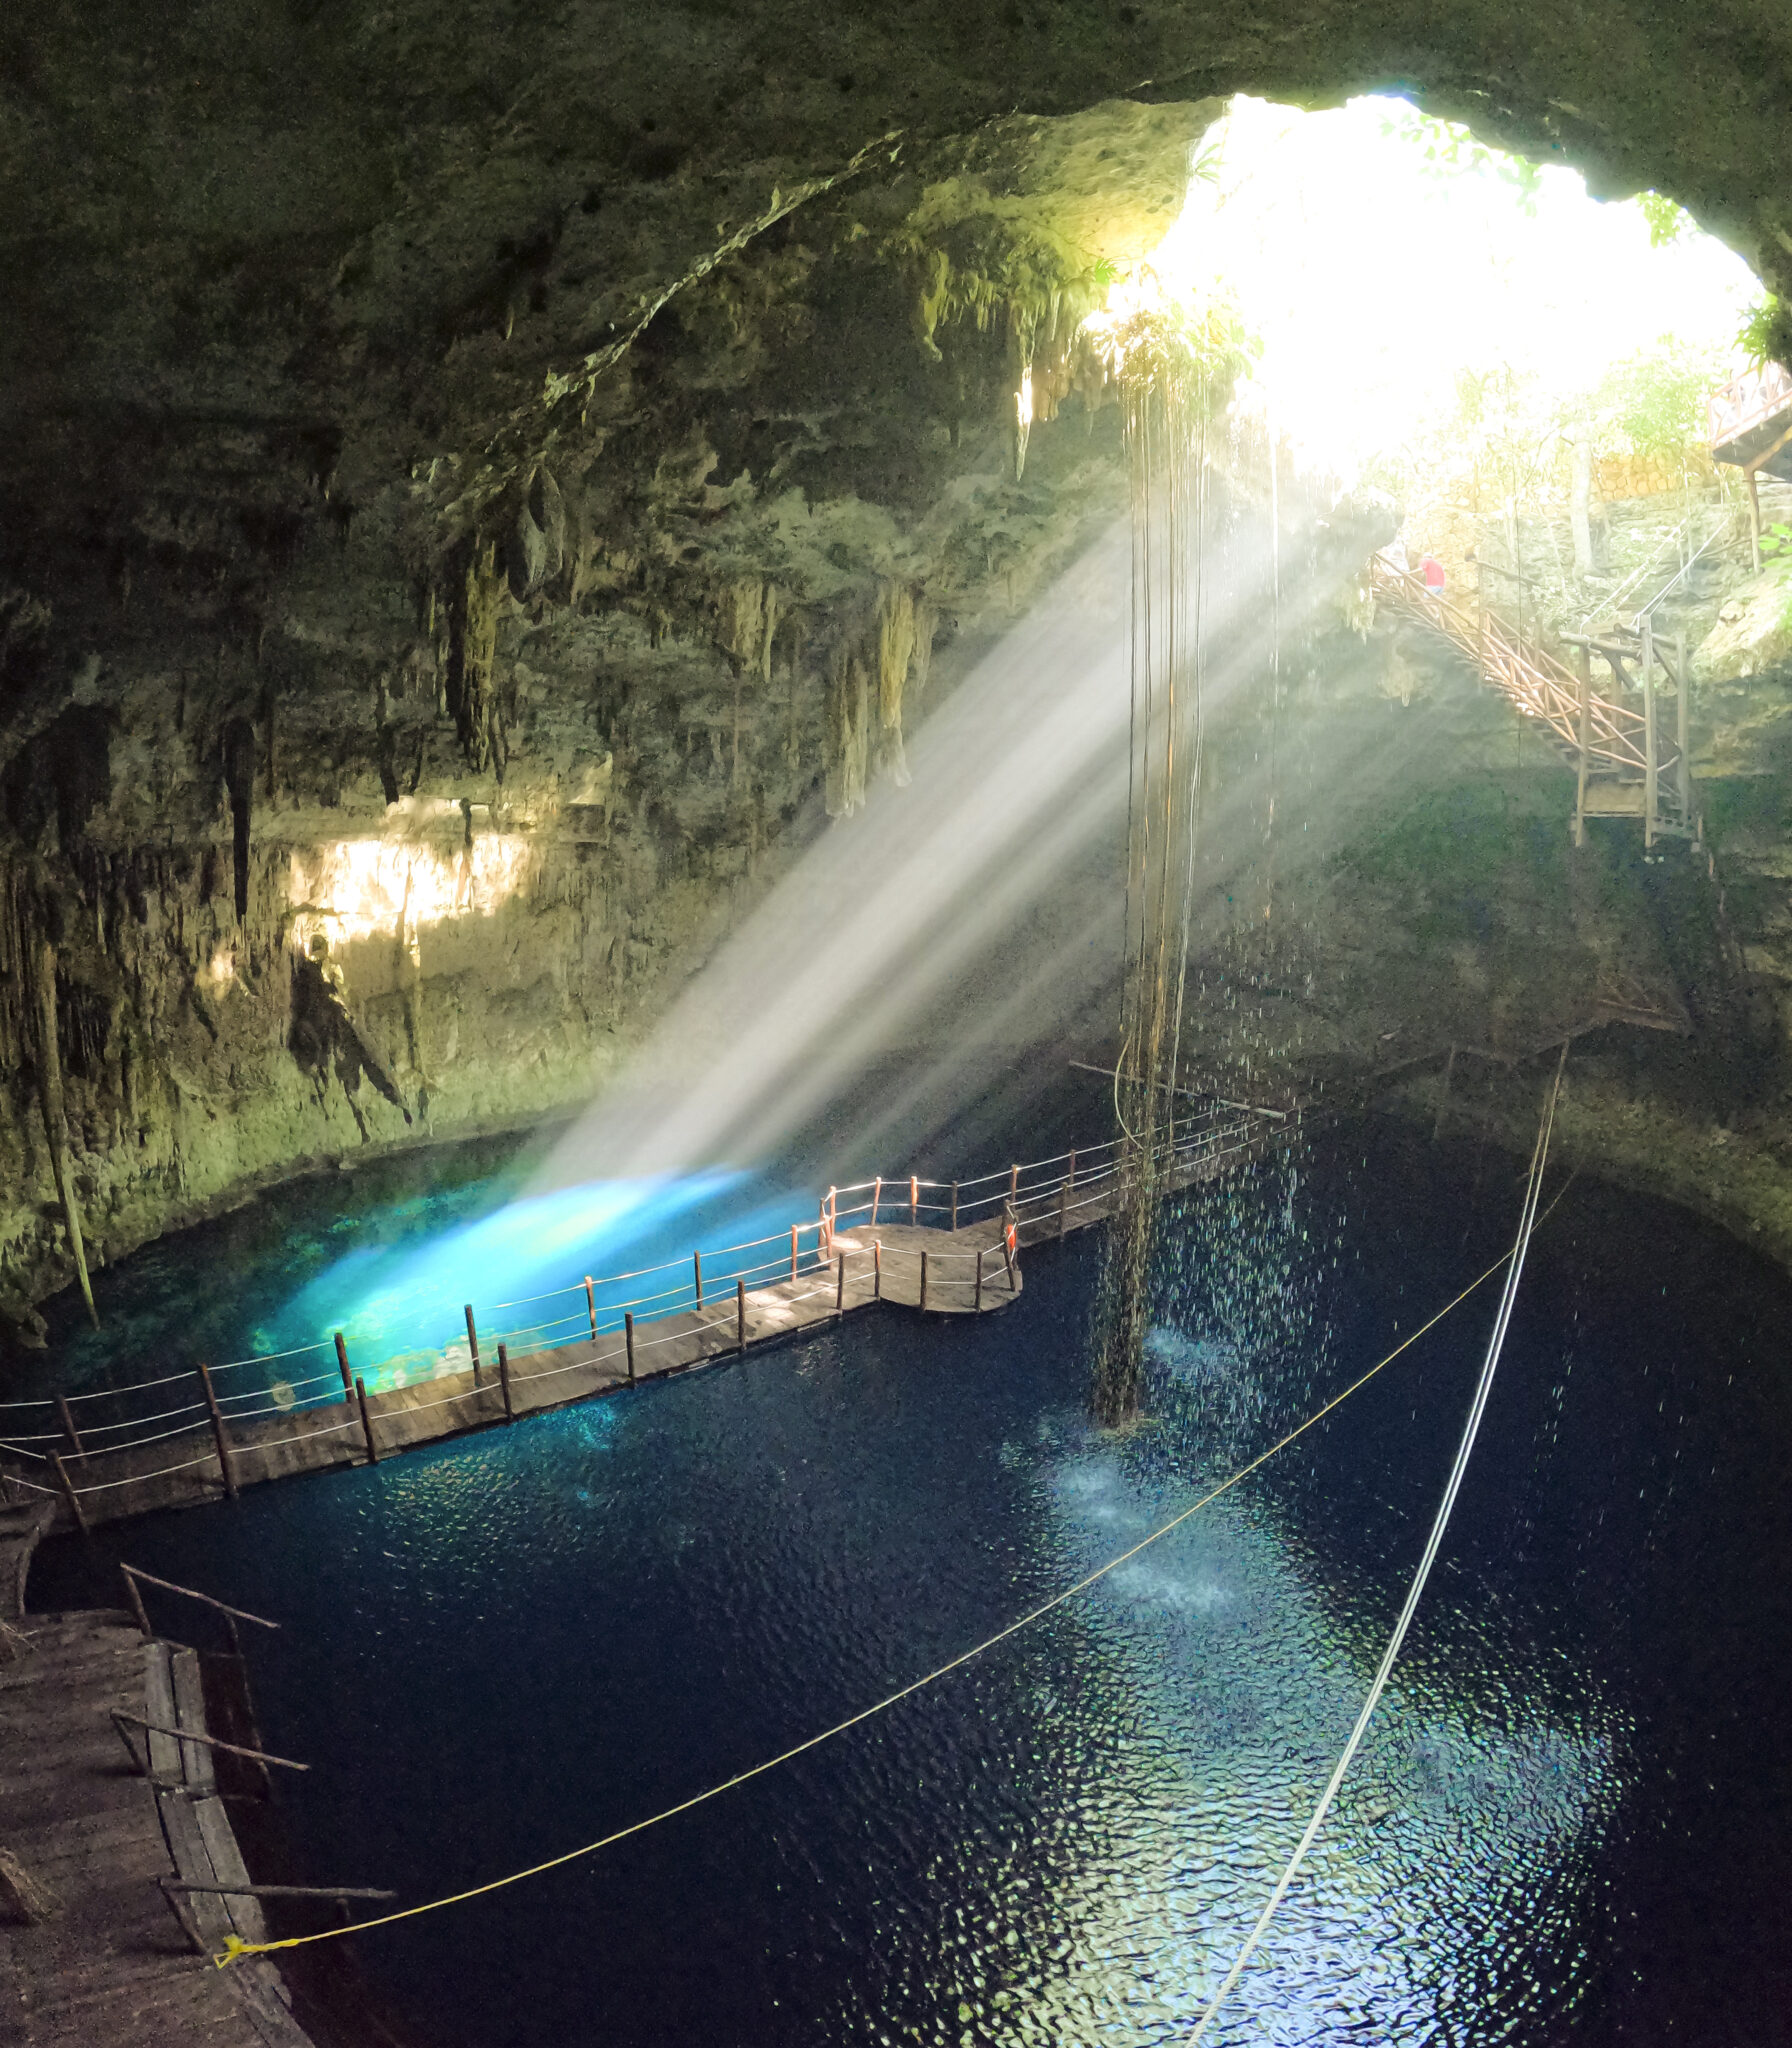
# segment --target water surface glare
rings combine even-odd
[[[238,1506],[165,1516],[103,1539],[114,1551],[286,1623],[252,1648],[266,1739],[316,1767],[281,1796],[311,1875],[396,1887],[407,1904],[548,1856],[677,1801],[870,1703],[1122,1549],[1384,1351],[1500,1251],[1518,1202],[1507,1164],[1355,1134],[1181,1219],[1154,1347],[1152,1424],[1111,1439],[1083,1419],[1084,1341],[1098,1245],[1088,1237],[1033,1252],[1021,1304],[977,1326],[890,1314],[772,1353],[380,1465],[251,1491]],[[1182,2040],[1265,1897],[1348,1730],[1435,1506],[1495,1304],[1490,1288],[1280,1461],[1029,1632],[864,1727],[655,1830],[516,1889],[363,1939],[370,1971],[436,2048],[566,2048],[566,2044],[1166,2044]],[[1786,1744],[1792,1400],[1780,1340],[1792,1287],[1736,1245],[1673,1211],[1577,1185],[1539,1237],[1459,1516],[1380,1716],[1317,1852],[1211,2038],[1219,2043],[1778,2042],[1792,2039],[1792,1745]],[[33,1598],[78,1597],[101,1566],[65,1544],[44,1556]]]

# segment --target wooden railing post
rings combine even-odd
[[[693,1253],[695,1305],[698,1310],[702,1309],[704,1302],[701,1256],[700,1250]]]
[[[877,1225],[881,1193],[882,1179],[880,1174],[874,1181],[874,1194],[870,1218],[870,1225],[873,1229]]]
[[[881,1302],[881,1240],[874,1239],[874,1300]]]
[[[920,1254],[920,1279],[919,1306],[922,1311],[926,1311],[928,1304],[928,1253],[923,1249]]]
[[[918,1176],[911,1176],[910,1183],[910,1216],[911,1228],[918,1223]]]
[[[743,1278],[737,1278],[736,1289],[736,1314],[737,1334],[736,1347],[738,1352],[744,1353],[747,1346],[747,1325],[746,1292]]]
[[[506,1342],[500,1340],[497,1349],[499,1376],[502,1402],[507,1423],[514,1421],[508,1352]]]
[[[145,1639],[153,1639],[153,1631],[141,1593],[135,1578],[129,1569],[121,1566],[121,1576],[124,1582],[131,1607],[141,1633]]]
[[[380,1461],[363,1378],[356,1374],[354,1381],[354,1389],[359,1411],[369,1463],[376,1464]]]
[[[1645,615],[1641,623],[1641,650],[1640,665],[1644,702],[1645,786],[1645,847],[1652,847],[1656,834],[1658,807],[1658,744],[1654,670],[1655,662],[1652,618]]]
[[[469,1302],[465,1307],[465,1317],[474,1383],[476,1389],[480,1384],[481,1361],[473,1307]]]
[[[353,1397],[353,1383],[343,1332],[337,1331],[334,1338],[335,1351],[344,1392],[345,1400]]]
[[[1690,764],[1690,671],[1686,633],[1681,629],[1675,637],[1675,662],[1677,687],[1676,728],[1678,758],[1677,769],[1677,788],[1683,826],[1691,830],[1694,808]]]
[[[58,1482],[78,1528],[83,1535],[91,1535],[90,1524],[77,1492],[68,1474],[64,1460],[59,1453],[51,1453],[51,1460]]]
[[[1579,751],[1576,808],[1573,826],[1573,842],[1576,847],[1584,846],[1586,835],[1586,803],[1590,766],[1591,720],[1591,652],[1586,645],[1577,648],[1579,679]]]
[[[77,1457],[85,1457],[84,1445],[74,1421],[70,1404],[65,1396],[57,1395],[56,1402],[62,1428],[72,1454]]]
[[[790,1282],[795,1283],[798,1278],[799,1256],[799,1246],[798,1225],[792,1224],[790,1234]]]
[[[1059,1204],[1058,1236],[1061,1241],[1066,1234],[1070,1184],[1069,1177],[1061,1180]]]
[[[591,1339],[595,1342],[598,1335],[598,1327],[595,1306],[595,1296],[594,1281],[591,1276],[584,1276],[584,1289],[587,1300],[588,1315]]]
[[[1020,1167],[1016,1164],[1011,1167],[1009,1198],[1010,1203],[1016,1203],[1018,1198],[1018,1182]]]
[[[209,1414],[221,1470],[221,1475],[227,1496],[234,1500],[237,1496],[237,1487],[230,1448],[221,1411],[213,1387],[209,1366],[202,1361],[197,1368]]]
[[[845,1300],[846,1278],[846,1254],[842,1251],[837,1256],[836,1315],[843,1315]]]
[[[625,1346],[628,1384],[633,1385],[636,1381],[636,1373],[634,1320],[632,1312],[625,1312]]]
[[[951,1184],[950,1205],[950,1227],[953,1232],[957,1231],[958,1225],[959,1183],[955,1179]]]
[[[983,1248],[979,1247],[976,1254],[976,1267],[973,1308],[975,1313],[980,1313],[982,1306],[983,1278]]]

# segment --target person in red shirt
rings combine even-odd
[[[1435,599],[1442,599],[1446,585],[1446,573],[1442,564],[1432,555],[1427,553],[1420,564],[1427,595]]]

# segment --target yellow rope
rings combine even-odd
[[[701,1805],[788,1762],[884,1712],[1033,1625],[1135,1557],[1242,1482],[1350,1398],[1509,1263],[1513,1255],[1509,1250],[1385,1357],[1273,1445],[1138,1542],[980,1642],[875,1703],[790,1748],[653,1815],[525,1869],[440,1898],[342,1926],[300,1936],[254,1943],[229,1934],[223,1953],[212,1958],[219,1969],[240,1957],[289,1949],[386,1926],[489,1894],[588,1856]],[[1542,1219],[1552,1213],[1567,1190],[1567,1182]]]

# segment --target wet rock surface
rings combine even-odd
[[[1312,7],[1290,0],[1249,19],[1214,8],[912,8],[876,17],[577,7],[547,19],[496,8],[39,12],[1,29],[0,171],[10,235],[0,385],[0,1318],[30,1342],[34,1300],[74,1278],[76,1230],[96,1262],[308,1163],[529,1120],[585,1097],[742,910],[817,832],[905,774],[904,730],[1122,502],[1114,410],[1063,380],[1065,326],[1107,273],[1151,248],[1179,206],[1189,147],[1234,88],[1316,103],[1396,80],[1490,140],[1581,165],[1602,191],[1666,190],[1783,285],[1792,277],[1790,31],[1767,6],[1702,10]],[[1356,876],[1361,1002],[1431,1008],[1423,916],[1401,981],[1389,906]],[[1407,647],[1370,688],[1393,721],[1424,695],[1427,656]],[[1040,364],[1041,417],[1021,440],[1013,394],[1028,363]]]

